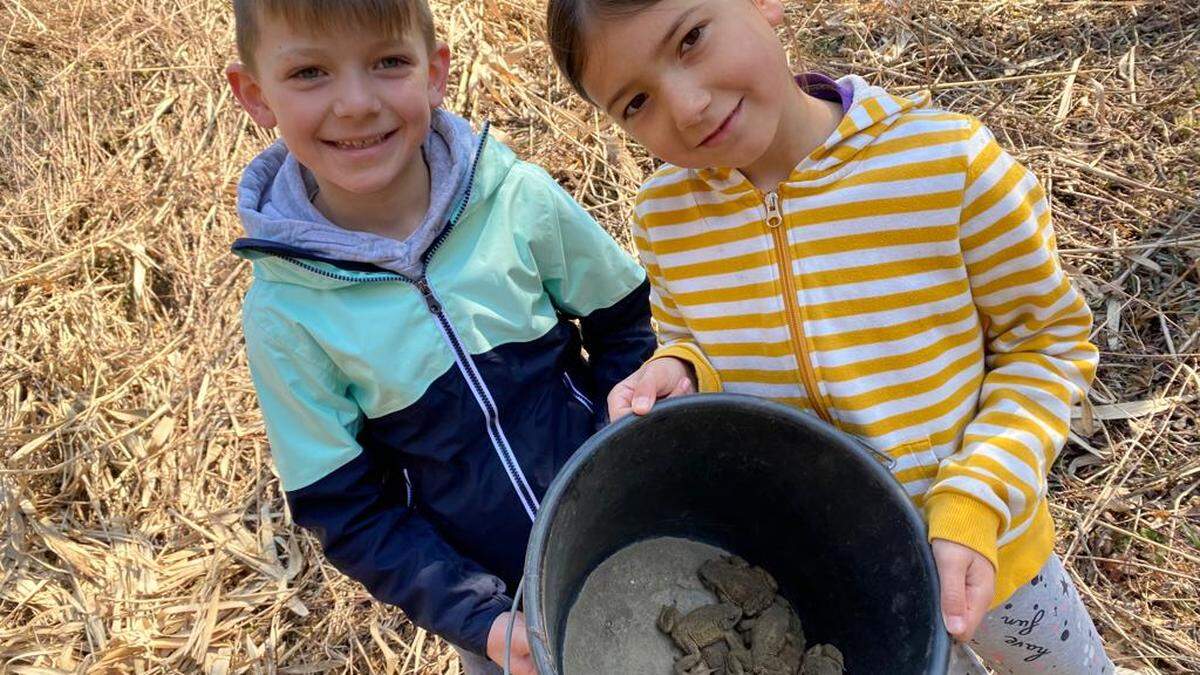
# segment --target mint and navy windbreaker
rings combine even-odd
[[[522,161],[484,132],[464,195],[424,257],[425,275],[412,279],[368,264],[340,262],[269,240],[241,239],[233,250],[253,262],[254,279],[244,302],[243,322],[250,367],[263,412],[272,453],[295,522],[317,534],[328,560],[380,600],[400,606],[415,623],[464,648],[483,654],[493,618],[512,606],[506,591],[519,581],[532,520],[547,487],[571,454],[604,422],[606,393],[652,354],[656,342],[649,324],[649,287],[643,271],[542,169]]]

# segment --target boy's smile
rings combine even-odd
[[[396,130],[392,130],[387,132],[366,137],[362,137],[354,139],[336,140],[327,140],[322,142],[332,145],[337,149],[351,151],[375,148],[394,136]]]
[[[826,118],[834,114],[821,103],[802,94],[795,83],[773,28],[784,20],[780,0],[662,0],[636,12],[592,18],[584,30],[588,56],[581,79],[589,97],[657,157],[684,168],[732,167],[742,169],[757,184],[762,176],[768,183],[782,181],[799,161],[828,134]]]
[[[315,176],[319,188],[318,207],[340,225],[354,229],[380,230],[387,227],[367,212],[391,213],[393,219],[412,208],[418,221],[428,203],[429,175],[420,149],[429,131],[433,107],[440,105],[444,94],[449,56],[444,44],[431,50],[415,29],[399,37],[361,27],[322,31],[304,30],[276,17],[262,15],[254,70],[241,65],[230,68],[230,79],[242,103],[262,127],[277,127],[290,152]],[[403,236],[405,232],[378,232]]]

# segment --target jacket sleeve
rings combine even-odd
[[[272,454],[284,487],[294,522],[316,534],[329,561],[340,571],[363,584],[377,600],[401,607],[413,622],[466,649],[484,654],[488,632],[495,617],[512,606],[503,582],[457,552],[410,505],[404,476],[388,476],[359,445],[355,438],[362,414],[348,393],[348,383],[324,352],[303,331],[286,331],[289,335],[274,335],[266,322],[247,305],[243,320],[250,369],[262,410]]]
[[[1096,373],[1098,350],[1088,341],[1093,317],[1082,295],[1074,288],[1058,263],[1049,208],[1043,189],[1033,174],[1001,149],[986,128],[974,121],[960,227],[960,242],[974,300],[984,326],[986,365],[977,413],[965,430],[961,450],[943,461],[924,502],[930,526],[929,537],[954,541],[978,551],[996,565],[997,549],[1020,533],[1036,512],[1047,490],[1047,474],[1066,439],[1072,406],[1082,400]]]
[[[697,377],[698,391],[705,393],[722,391],[722,385],[718,372],[700,346],[688,327],[664,282],[645,224],[635,210],[632,227],[632,233],[640,261],[645,269],[651,286],[650,301],[652,316],[656,325],[660,345],[651,358],[675,357],[692,365]]]
[[[534,237],[532,245],[545,288],[560,312],[579,320],[583,343],[597,392],[604,396],[619,382],[639,368],[654,351],[655,339],[650,323],[649,284],[642,269],[584,209],[547,174],[538,167],[530,167],[537,172],[544,202],[549,206],[545,226]]]

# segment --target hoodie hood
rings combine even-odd
[[[321,260],[353,263],[382,269],[416,278],[423,273],[422,256],[444,229],[455,206],[464,196],[477,145],[476,135],[464,119],[438,108],[433,111],[430,131],[421,149],[430,171],[430,206],[418,228],[403,241],[365,232],[343,229],[330,221],[311,203],[316,191],[315,178],[296,159],[281,140],[276,142],[253,160],[244,173],[238,189],[238,212],[248,236],[256,247]],[[244,240],[234,248],[244,248],[251,243]]]
[[[833,165],[847,162],[882,133],[883,128],[889,127],[910,110],[928,107],[930,102],[929,92],[923,91],[912,97],[896,96],[856,75],[848,75],[836,81],[838,89],[849,93],[848,105],[844,104],[843,118],[831,135],[806,160],[820,163],[826,169]]]

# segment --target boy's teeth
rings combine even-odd
[[[337,147],[347,149],[358,149],[368,147],[376,144],[382,141],[384,135],[382,134],[370,138],[353,141],[339,141],[335,143]]]

